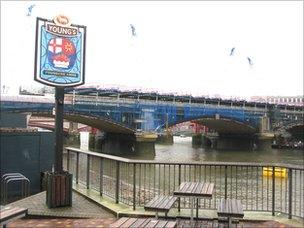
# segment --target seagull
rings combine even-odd
[[[132,32],[132,36],[136,36],[136,33],[135,28],[133,24],[130,24],[130,25]]]
[[[253,65],[251,58],[247,57],[247,58],[249,65]]]
[[[27,16],[31,16],[32,10],[33,9],[35,5],[31,5],[28,7],[28,11]]]
[[[234,53],[235,48],[234,46],[231,50],[230,55],[231,57]]]

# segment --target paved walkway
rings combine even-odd
[[[114,218],[104,219],[68,219],[58,218],[56,219],[20,219],[13,222],[9,223],[7,227],[10,228],[32,228],[36,227],[61,228],[66,227],[81,228],[85,228],[89,227],[94,228],[108,228],[110,224],[114,222],[115,220]]]
[[[49,209],[46,204],[46,191],[40,193],[6,205],[7,206],[28,208],[28,214],[34,216],[48,216],[52,217],[87,218],[115,218],[115,216],[102,208],[95,203],[87,199],[78,193],[73,191],[72,207],[65,207],[55,208]]]
[[[112,224],[116,219],[112,218],[104,219],[70,219],[59,218],[55,219],[20,219],[15,221],[11,223],[6,227],[11,228],[21,228],[46,227],[52,228],[71,227],[78,228],[85,227],[83,228],[90,227],[97,227],[95,228],[101,227],[108,228],[110,224]],[[189,228],[191,227],[196,228],[202,227],[209,228],[218,227],[225,228],[229,225],[226,223],[220,223],[216,220],[198,220],[191,223],[189,219],[185,220],[186,219],[177,219],[177,228]],[[273,221],[265,221],[263,222],[240,222],[236,227],[243,228],[290,228],[295,227]]]

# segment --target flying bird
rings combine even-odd
[[[234,55],[235,47],[233,47],[230,52],[230,56]]]
[[[27,16],[31,16],[32,11],[35,6],[36,5],[31,5],[28,7],[28,11]]]
[[[130,24],[132,35],[132,36],[136,36],[136,33],[135,28],[133,24]]]
[[[251,58],[247,57],[247,58],[249,65],[253,65]]]

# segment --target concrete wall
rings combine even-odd
[[[40,192],[41,186],[41,172],[51,170],[54,162],[54,132],[0,132],[0,145],[1,165],[0,172],[1,176],[6,173],[16,172],[20,173],[24,175],[31,181],[30,192],[32,194]],[[9,197],[20,195],[21,191],[21,184],[15,184],[10,186],[9,191]]]

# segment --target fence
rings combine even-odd
[[[172,195],[174,190],[184,181],[196,181],[211,182],[215,184],[215,191],[211,200],[205,199],[198,200],[197,204],[199,208],[210,209],[216,209],[221,198],[233,198],[240,199],[244,206],[244,210],[272,212],[273,216],[277,212],[287,214],[290,219],[293,216],[304,218],[304,168],[300,166],[295,166],[279,164],[207,162],[194,163],[160,162],[141,160],[132,160],[110,155],[84,151],[78,149],[67,147],[67,169],[73,174],[74,180],[77,184],[84,184],[88,189],[91,188],[99,191],[101,196],[105,195],[111,198],[117,203],[123,203],[133,207],[134,211],[137,206],[142,206],[150,200],[156,195],[161,194]],[[180,210],[182,208],[190,208],[190,198],[180,198],[175,206]],[[284,172],[283,177],[278,177],[273,173]],[[267,167],[269,176],[262,175],[267,173]]]

